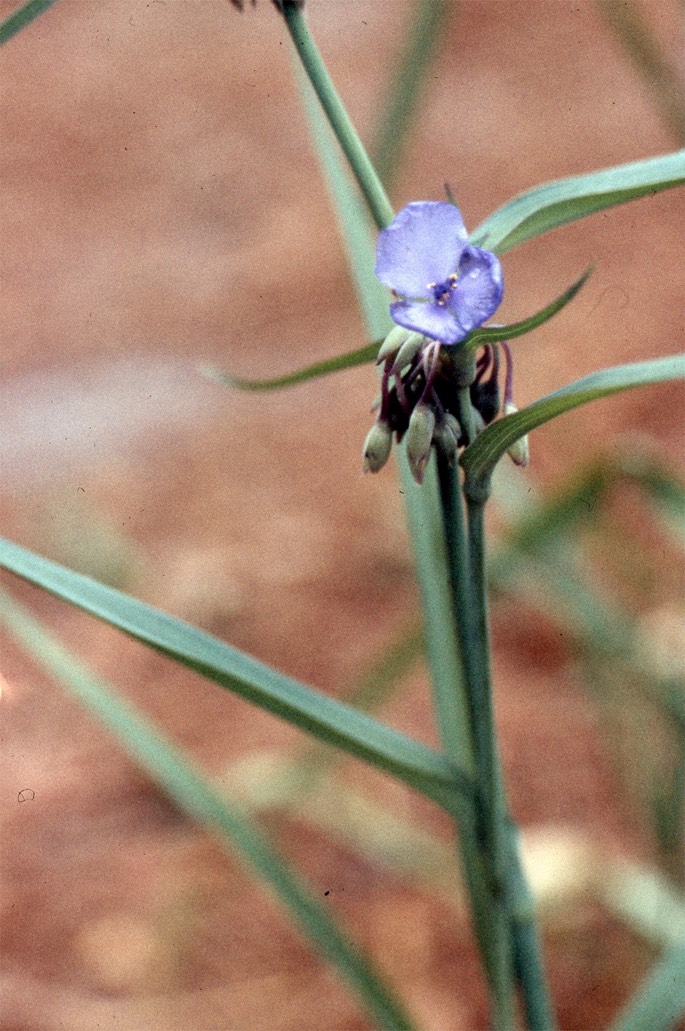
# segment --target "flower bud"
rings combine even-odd
[[[436,424],[433,436],[433,443],[438,451],[440,452],[450,465],[454,464],[456,458],[458,446],[458,437],[455,433],[451,423],[456,423],[457,429],[457,433],[459,433],[459,425],[452,415],[450,423],[447,421],[447,417],[442,418]]]
[[[523,467],[528,465],[529,461],[529,456],[528,435],[526,434],[515,441],[506,452],[515,464]],[[504,404],[504,416],[512,414],[518,411],[517,406],[510,402]]]
[[[370,472],[375,473],[381,470],[386,463],[390,455],[392,446],[392,431],[386,422],[377,420],[371,428],[366,438],[363,449],[363,473]]]
[[[394,358],[408,338],[421,335],[396,324],[388,334],[380,347],[376,361],[377,364],[381,364],[390,357]]]
[[[443,415],[443,422],[446,423],[453,433],[458,445],[462,442],[463,432],[459,422],[455,415],[447,411]]]
[[[500,408],[500,394],[498,384],[495,376],[481,382],[474,383],[470,389],[471,402],[474,407],[481,415],[485,424],[492,422],[496,417]]]
[[[407,454],[412,474],[417,483],[422,484],[426,467],[430,456],[430,450],[435,428],[435,416],[432,408],[425,404],[418,404],[412,413],[406,434]]]
[[[422,347],[425,339],[423,335],[419,333],[412,332],[407,338],[398,351],[390,371],[393,372],[398,372],[411,363]]]

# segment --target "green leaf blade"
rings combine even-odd
[[[635,996],[613,1025],[611,1031],[671,1031],[685,1016],[685,943],[680,943],[668,949],[656,963]]]
[[[114,737],[125,752],[193,819],[209,828],[273,891],[323,957],[328,960],[351,985],[376,1026],[386,1029],[412,1028],[411,1021],[392,991],[382,981],[367,958],[349,938],[306,883],[281,858],[256,823],[239,807],[233,805],[198,769],[189,757],[171,742],[145,717],[101,679],[97,678],[4,591],[0,591],[0,619],[9,631],[44,669],[74,696]]]
[[[339,356],[319,361],[294,372],[267,379],[254,379],[237,377],[210,366],[204,366],[201,370],[206,377],[229,388],[252,392],[266,392],[295,386],[310,380],[369,363],[375,359],[382,340],[373,343]]]
[[[466,339],[463,346],[473,351],[486,344],[509,340],[528,333],[542,325],[550,319],[569,303],[578,293],[592,273],[594,267],[590,266],[571,286],[552,302],[533,315],[522,321],[504,326],[496,326],[484,327],[474,330]]]
[[[685,149],[676,152],[607,169],[543,184],[514,198],[488,217],[472,234],[471,242],[501,254],[539,235],[607,208],[659,192],[685,183]]]
[[[10,39],[53,5],[57,0],[30,0],[10,15],[0,26],[0,45],[5,44]]]
[[[130,636],[316,737],[374,765],[408,784],[448,809],[459,803],[458,792],[470,796],[470,782],[457,766],[428,747],[396,731],[370,716],[282,674],[199,629],[118,591],[39,556],[5,539],[0,538],[0,566],[121,630]]]
[[[520,437],[558,416],[590,401],[636,387],[650,385],[685,377],[685,354],[629,364],[596,372],[570,384],[515,413],[491,423],[462,454],[461,463],[469,480],[474,483],[489,477],[497,462]]]

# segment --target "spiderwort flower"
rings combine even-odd
[[[447,345],[456,344],[491,317],[499,305],[503,294],[502,272],[500,262],[494,253],[470,245],[460,210],[450,202],[412,202],[399,212],[390,225],[380,233],[377,246],[376,276],[399,298],[390,306],[391,316],[396,323]]]

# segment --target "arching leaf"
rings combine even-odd
[[[514,442],[535,428],[572,409],[593,400],[629,389],[685,377],[685,354],[605,369],[587,376],[537,401],[523,409],[490,424],[463,453],[461,459],[468,481],[477,482],[489,476],[497,462]]]

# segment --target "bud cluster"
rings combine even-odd
[[[378,415],[365,441],[363,453],[364,472],[378,472],[389,459],[394,437],[398,444],[406,436],[407,457],[414,479],[422,484],[432,447],[450,463],[456,462],[459,449],[467,444],[466,436],[457,418],[459,386],[457,371],[449,348],[443,348],[439,342],[396,325],[383,343],[377,361],[382,368],[380,397],[375,406]],[[512,380],[512,358],[508,344],[486,344],[475,362],[475,376],[468,390],[478,432],[497,417],[502,406],[499,382],[501,345],[506,364],[504,414],[516,410],[511,398]],[[527,446],[524,439],[511,457],[519,464],[527,464]]]

